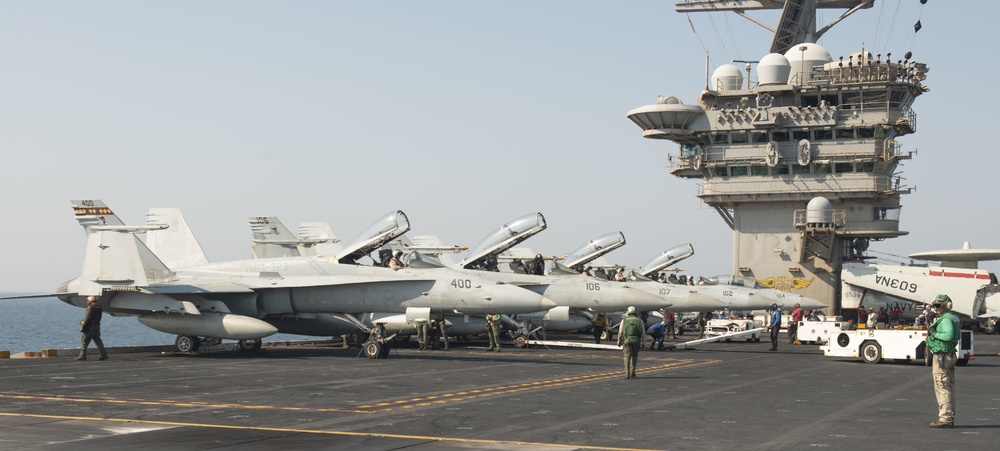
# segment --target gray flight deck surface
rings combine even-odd
[[[146,450],[261,449],[411,450],[456,449],[548,450],[568,449],[742,450],[747,449],[995,449],[1000,439],[1000,336],[976,336],[977,359],[957,371],[957,421],[954,430],[934,430],[926,426],[937,417],[929,367],[887,362],[878,365],[821,356],[817,346],[780,344],[778,352],[767,352],[768,343],[707,343],[694,350],[640,353],[638,379],[624,379],[620,352],[577,348],[555,349],[505,347],[501,353],[486,352],[482,346],[458,345],[447,351],[419,351],[414,348],[394,349],[387,360],[356,358],[358,350],[324,346],[275,347],[255,356],[226,351],[190,356],[167,356],[156,353],[111,354],[111,360],[78,362],[69,357],[0,360],[0,449]]]

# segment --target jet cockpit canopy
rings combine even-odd
[[[460,262],[460,267],[469,268],[489,256],[496,256],[545,229],[547,225],[541,212],[522,216],[508,222],[492,233],[471,249],[465,259]]]
[[[692,245],[688,243],[670,249],[657,256],[636,270],[637,273],[648,278],[655,279],[658,272],[663,269],[675,264],[695,254]]]
[[[623,233],[620,231],[616,232],[611,232],[591,240],[586,244],[568,254],[562,264],[579,272],[583,270],[583,266],[589,263],[603,255],[625,245],[626,241]]]
[[[365,230],[338,254],[338,262],[348,264],[356,264],[359,259],[367,255],[410,230],[410,226],[407,216],[400,210],[389,213],[376,221]]]

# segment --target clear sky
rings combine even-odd
[[[539,210],[550,228],[525,244],[547,255],[562,255],[600,234],[621,230],[629,244],[608,256],[610,261],[635,267],[673,245],[691,242],[697,254],[681,264],[689,275],[726,274],[732,267],[732,235],[718,215],[695,197],[698,182],[670,177],[666,155],[677,152],[673,143],[643,139],[625,113],[669,94],[693,105],[705,82],[705,53],[710,51],[711,69],[735,59],[758,59],[767,53],[772,33],[732,13],[692,14],[676,14],[673,1],[210,1],[0,1],[0,145],[4,251],[0,257],[0,291],[47,292],[79,274],[85,239],[68,206],[72,198],[102,198],[128,223],[141,223],[149,207],[180,207],[212,261],[249,258],[248,216],[275,215],[294,229],[302,221],[327,221],[346,240],[383,214],[399,208],[408,214],[415,234],[436,234],[448,244],[473,245],[508,219]],[[993,132],[998,67],[990,38],[1000,6],[996,1],[888,0],[847,19],[820,41],[835,58],[863,48],[900,57],[907,51],[929,66],[928,93],[916,100],[917,133],[903,138],[904,151],[919,152],[902,166],[906,185],[917,190],[904,198],[901,223],[910,236],[872,244],[870,250],[900,256],[919,251],[958,248],[967,240],[976,248],[1000,248],[996,235],[995,188],[1000,159]],[[820,21],[824,25],[841,12],[824,11]],[[751,13],[773,24],[776,14]],[[914,35],[913,25],[919,17],[924,28]]]

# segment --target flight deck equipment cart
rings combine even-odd
[[[820,346],[825,356],[840,357],[859,357],[867,363],[879,363],[885,358],[892,358],[899,362],[908,362],[914,360],[922,360],[926,365],[930,365],[930,354],[926,350],[925,340],[928,331],[924,328],[901,328],[899,329],[875,329],[837,330],[831,331],[825,340],[825,344]],[[973,359],[973,338],[972,331],[962,329],[960,342],[957,351],[957,365],[963,366]]]

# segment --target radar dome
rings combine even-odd
[[[757,67],[759,85],[778,85],[787,84],[791,69],[791,65],[786,57],[780,54],[772,53],[762,57]]]
[[[711,79],[712,86],[709,88],[717,91],[738,90],[743,82],[743,75],[739,68],[731,64],[725,64],[717,68],[713,73]]]
[[[804,44],[794,45],[784,54],[791,66],[791,72],[790,83],[798,85],[803,85],[808,79],[808,75],[812,67],[817,66],[822,66],[827,63],[832,62],[832,58],[828,51],[823,47],[814,43],[802,43]]]
[[[658,96],[656,104],[662,104],[681,105],[684,103],[674,96]]]
[[[811,224],[816,223],[833,223],[833,207],[831,202],[825,197],[816,197],[811,199],[807,205],[806,218],[806,222]]]

